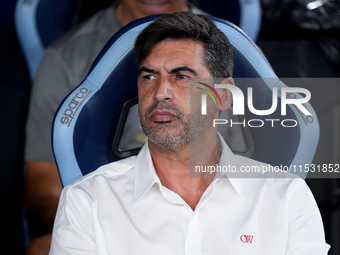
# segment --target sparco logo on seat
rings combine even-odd
[[[64,125],[65,125],[69,126],[74,118],[75,115],[80,107],[83,103],[86,98],[91,92],[91,91],[86,88],[80,88],[73,98],[70,100],[68,104],[68,108],[64,111],[62,118],[61,117],[60,122]]]

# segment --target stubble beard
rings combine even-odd
[[[216,109],[214,105],[208,104],[207,115],[201,115],[199,111],[192,114],[184,114],[181,110],[167,102],[163,101],[157,103],[146,110],[144,114],[139,112],[142,129],[149,140],[157,146],[168,148],[170,148],[182,146],[197,138],[199,134],[206,130],[212,123]],[[149,115],[155,110],[165,110],[169,111],[174,114],[178,119],[175,121],[160,123],[155,123],[149,120]]]

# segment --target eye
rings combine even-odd
[[[156,79],[156,76],[151,74],[150,74],[143,76],[143,79],[148,80],[152,80]]]
[[[188,79],[189,77],[187,75],[179,74],[178,77],[180,79]]]
[[[176,82],[182,86],[188,86],[186,85],[190,84],[190,79],[191,77],[185,74],[177,74],[176,77]]]

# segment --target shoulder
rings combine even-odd
[[[84,55],[88,55],[88,54],[96,56],[103,47],[110,37],[121,28],[121,26],[117,18],[113,5],[98,12],[90,18],[86,20],[79,24],[63,35],[50,45],[48,48],[57,52],[67,58],[74,56],[78,58]],[[78,54],[74,52],[82,52]]]
[[[298,189],[309,189],[305,181],[298,176],[294,174],[287,172],[283,166],[274,166],[267,163],[262,162],[241,156],[235,155],[235,159],[238,173],[234,177],[240,178],[246,188],[248,185],[250,193],[252,189],[272,191],[281,195],[289,196],[293,193]]]
[[[118,22],[116,22],[116,15],[113,6],[107,8],[99,11],[91,17],[76,26],[66,33],[61,37],[54,43],[53,42],[53,47],[60,47],[66,43],[69,43],[75,40],[78,40],[84,37],[98,33],[101,31],[105,31],[108,29],[115,29],[113,28],[119,29],[120,26]]]
[[[80,83],[84,79],[94,60],[110,38],[119,30],[121,26],[116,16],[113,6],[108,7],[110,8],[103,9],[87,20],[72,29],[46,48],[37,76],[37,77],[51,80],[49,75],[53,72],[55,76],[50,83],[50,86],[64,86],[66,85],[72,89]]]
[[[87,189],[87,187],[92,186],[102,185],[106,183],[111,185],[119,181],[119,182],[123,183],[122,179],[128,182],[133,180],[134,175],[134,171],[136,156],[131,157],[127,158],[107,164],[100,167],[96,170],[86,175],[67,186],[68,188],[83,189]]]

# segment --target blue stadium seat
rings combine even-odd
[[[29,71],[31,79],[33,79],[35,75],[45,49],[52,41],[72,27],[76,11],[79,7],[80,0],[68,0],[62,2],[58,0],[18,0],[15,9],[15,21],[16,29],[20,44],[24,53]]]
[[[137,153],[139,148],[132,148],[128,150],[120,150],[118,146],[130,107],[137,103],[137,73],[133,48],[133,44],[140,31],[148,25],[156,17],[148,17],[133,22],[119,31],[109,41],[95,62],[86,78],[62,103],[55,117],[53,131],[53,148],[62,183],[65,186],[102,165]],[[279,125],[275,128],[268,127],[260,128],[249,128],[249,136],[251,141],[245,154],[251,158],[277,166],[281,164],[285,166],[311,163],[318,143],[319,127],[317,119],[311,106],[307,103],[305,107],[314,115],[307,120],[294,105],[288,105],[286,119],[294,119],[299,124],[294,128],[285,128]],[[227,35],[234,49],[234,78],[242,78],[237,85],[246,93],[247,86],[252,85],[254,89],[254,101],[261,103],[255,107],[259,109],[268,109],[271,105],[272,87],[286,87],[277,77],[264,56],[248,36],[235,26],[228,22],[214,17],[210,17],[221,30]],[[269,116],[255,116],[247,110],[245,114],[246,119],[263,119]],[[282,119],[279,109],[270,115],[270,119]],[[245,78],[251,78],[252,84],[241,82]],[[304,179],[307,173],[299,173]],[[136,126],[139,120],[135,118]],[[296,93],[291,95],[299,97]]]

